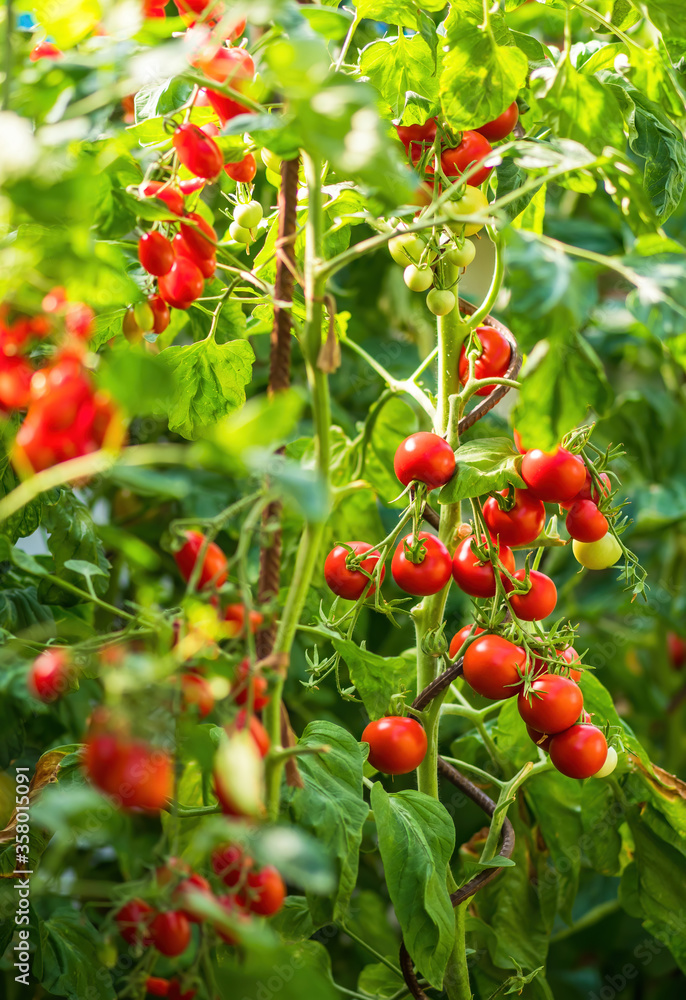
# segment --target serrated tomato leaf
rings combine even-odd
[[[490,438],[470,442],[459,448],[456,454],[457,462],[457,472],[451,481],[442,488],[438,498],[440,504],[450,504],[465,499],[481,496],[491,491],[504,489],[511,485],[524,488],[525,484],[518,470],[520,456],[509,438]]]

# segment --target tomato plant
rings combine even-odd
[[[686,13],[670,2],[319,2],[207,0],[20,3],[3,5],[0,132],[0,814],[0,994],[104,1000],[343,997],[473,1000],[515,994],[534,1000],[635,995],[650,1000],[671,996],[686,966],[686,938],[679,918],[686,889],[684,561],[686,510],[684,375],[686,120],[683,65]]]

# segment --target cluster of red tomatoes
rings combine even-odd
[[[80,457],[103,447],[119,448],[125,436],[124,424],[118,411],[107,394],[96,389],[84,364],[95,319],[92,309],[82,302],[69,302],[64,288],[55,288],[43,298],[43,313],[30,318],[20,316],[10,322],[6,308],[0,314],[0,415],[25,410],[26,416],[17,435],[12,453],[13,464],[21,476],[26,476],[72,458]],[[43,341],[52,336],[58,343],[51,364],[36,369],[29,353],[37,340]]]
[[[192,923],[203,923],[202,908],[203,897],[222,909],[236,926],[254,916],[273,916],[281,907],[287,893],[281,874],[274,866],[257,867],[239,846],[228,844],[217,848],[212,855],[211,863],[214,874],[231,892],[216,895],[208,879],[196,872],[180,859],[172,858],[155,872],[153,889],[156,896],[163,895],[168,903],[164,909],[154,906],[138,897],[126,902],[114,915],[121,938],[131,947],[154,948],[165,957],[176,958],[183,954],[192,942]],[[189,1000],[196,994],[194,989],[185,990],[178,978],[167,980],[161,977],[148,977],[146,990],[153,995]],[[238,938],[224,925],[215,920],[214,928],[219,938],[229,945],[235,945]]]

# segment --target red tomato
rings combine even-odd
[[[417,596],[425,596],[437,593],[447,584],[451,574],[451,559],[446,546],[435,536],[427,532],[420,532],[417,537],[424,543],[416,548],[416,556],[420,561],[415,563],[409,556],[415,542],[414,536],[409,535],[399,543],[393,555],[391,569],[393,577],[398,586],[407,593]]]
[[[236,898],[239,905],[257,915],[266,916],[272,916],[282,908],[286,893],[286,889],[282,878],[275,866],[266,866],[258,871],[249,872],[243,888],[239,891]]]
[[[172,214],[179,215],[183,215],[185,210],[183,194],[176,188],[171,186],[169,182],[155,181],[148,181],[141,186],[140,192],[143,197],[155,197],[164,202]]]
[[[238,90],[245,86],[247,82],[252,80],[255,74],[254,61],[248,52],[242,48],[222,47],[202,53],[194,58],[193,65],[210,78]],[[207,91],[210,97],[213,92]]]
[[[236,845],[226,844],[214,850],[211,857],[212,870],[229,888],[233,888],[243,882],[253,865],[252,859],[245,855],[242,849]]]
[[[228,578],[227,569],[228,565],[226,557],[220,547],[214,542],[210,542],[206,549],[202,567],[197,584],[198,588],[202,589],[210,584],[214,587],[221,587]],[[193,530],[187,530],[185,534],[186,541],[182,547],[174,553],[174,558],[182,576],[186,581],[190,580],[201,548],[205,540],[205,536],[200,532]]]
[[[161,953],[169,957],[175,957],[183,953],[191,942],[191,929],[188,919],[179,911],[169,911],[157,914],[150,926],[150,934],[153,946]]]
[[[501,510],[496,499],[491,496],[486,502],[483,509],[485,521],[493,537],[499,539],[501,543],[508,545],[527,545],[537,538],[545,526],[545,508],[541,501],[531,496],[527,490],[515,489],[515,505],[508,511]],[[509,490],[503,490],[500,495],[507,496]]]
[[[446,484],[455,473],[456,464],[454,452],[445,439],[433,433],[419,432],[408,436],[397,448],[394,459],[394,470],[401,483],[407,487],[413,480],[426,484],[430,491]]]
[[[231,917],[238,922],[245,922],[249,919],[238,903],[236,895],[226,895],[216,897],[216,901],[226,912]],[[238,939],[234,933],[220,926],[215,924],[215,930],[225,943],[232,946],[238,944]]]
[[[31,665],[27,678],[27,682],[30,693],[38,699],[46,703],[54,701],[71,688],[73,676],[73,669],[69,651],[63,648],[48,648],[36,658]]]
[[[142,900],[133,899],[122,906],[115,916],[115,920],[120,934],[124,941],[131,946],[138,944],[148,947],[151,943],[149,932],[150,924],[155,914],[155,909]]]
[[[194,257],[201,259],[208,259],[214,256],[217,243],[217,235],[213,227],[197,213],[189,213],[187,219],[193,222],[196,226],[181,223],[180,231],[184,240]]]
[[[475,537],[471,535],[463,540],[456,549],[452,564],[452,575],[457,585],[467,594],[477,597],[493,597],[496,593],[496,583],[493,565],[488,561],[483,564],[479,563],[478,554],[473,551],[472,546]],[[508,572],[514,573],[515,567],[514,555],[509,547],[501,544],[498,548],[498,558]],[[482,536],[482,542],[485,542],[485,536]],[[501,574],[502,580],[507,579]]]
[[[237,678],[232,686],[232,691],[235,702],[239,705],[247,705],[252,697],[252,707],[254,711],[259,711],[268,703],[270,699],[267,693],[268,685],[266,678],[250,669],[250,660],[246,658],[241,661],[237,669]],[[251,687],[251,696],[249,692],[249,683]]]
[[[432,145],[435,139],[437,128],[436,119],[430,118],[423,125],[415,124],[407,126],[395,125],[398,136],[405,147],[406,152],[413,162],[417,162],[426,147]]]
[[[528,725],[526,727],[528,735],[534,743],[546,752],[549,752],[550,745],[552,738],[552,736],[538,732]]]
[[[474,370],[475,378],[479,379],[499,377],[504,376],[510,364],[511,356],[511,348],[505,337],[498,331],[491,327],[478,327],[476,333],[482,346],[482,353],[476,360]],[[464,345],[461,350],[458,371],[459,378],[462,385],[467,383],[469,372],[469,363]],[[494,390],[495,386],[485,386],[477,391],[476,395],[487,396]]]
[[[458,651],[464,643],[469,635],[472,625],[467,625],[458,631],[452,638],[449,648],[449,657],[454,658]],[[477,626],[473,635],[476,636],[485,632],[483,628]]]
[[[146,981],[146,992],[153,996],[162,997],[167,997],[169,992],[170,982],[166,979],[159,977],[148,977]],[[151,17],[150,13],[145,16]]]
[[[590,777],[602,768],[607,756],[607,742],[601,730],[590,724],[577,724],[554,736],[550,744],[550,757],[557,770],[569,777],[580,779]]]
[[[368,598],[376,589],[374,582],[370,582],[369,577],[358,569],[348,568],[347,563],[350,556],[349,549],[341,545],[337,545],[330,551],[325,560],[324,571],[325,580],[330,589],[338,596],[348,600],[357,600],[364,594]],[[378,552],[374,552],[369,556],[360,562],[360,566],[368,573],[373,573],[380,556]],[[372,546],[366,542],[353,541],[346,543],[356,556],[371,551]],[[380,582],[382,583],[385,576],[385,567],[381,569]]]
[[[167,16],[165,10],[166,4],[165,0],[143,0],[143,15],[147,18],[163,18]],[[166,995],[166,993],[159,995]]]
[[[608,530],[608,520],[599,510],[596,504],[589,499],[576,500],[569,510],[566,519],[566,526],[571,538],[584,542],[594,542],[604,537]]]
[[[538,621],[545,618],[554,611],[557,601],[557,592],[554,582],[547,576],[539,571],[531,570],[529,574],[530,590],[525,593],[511,593],[510,602],[514,614],[519,618],[526,621]],[[524,581],[526,577],[526,572],[523,568],[512,574],[517,581]],[[513,590],[513,584],[506,578],[504,588],[509,592]]]
[[[517,450],[520,454],[526,454],[527,449],[522,446],[522,440],[520,435],[516,428],[512,430],[513,432],[514,443]]]
[[[235,181],[241,183],[251,183],[255,178],[257,169],[255,157],[252,153],[248,153],[241,161],[226,164],[224,168],[228,176]]]
[[[184,196],[188,196],[192,194],[196,193],[204,188],[206,181],[204,178],[190,178],[179,180],[179,187]],[[204,131],[208,126],[203,126]]]
[[[148,304],[153,312],[154,320],[153,332],[159,334],[166,330],[170,322],[170,315],[169,308],[160,295],[156,294],[148,297]]]
[[[29,55],[29,61],[36,62],[43,58],[46,58],[55,60],[60,59],[63,55],[62,51],[53,43],[46,41],[42,41],[33,48]]]
[[[215,700],[211,688],[206,679],[195,673],[184,673],[181,678],[182,694],[184,707],[196,706],[201,720],[214,709]]]
[[[30,388],[34,370],[30,363],[23,356],[17,355],[8,356],[0,350],[0,410],[4,409],[8,411],[28,408],[31,396]]]
[[[668,652],[672,667],[675,669],[681,669],[686,661],[686,641],[675,633],[671,631],[667,633],[667,640]]]
[[[546,502],[564,502],[573,499],[585,483],[585,467],[583,461],[558,445],[555,451],[550,453],[537,449],[527,451],[522,460],[521,474],[533,496]]]
[[[266,757],[270,747],[270,739],[266,730],[260,721],[255,715],[251,715],[249,722],[249,730],[251,735],[262,758]],[[237,714],[232,727],[226,727],[229,729],[241,730],[245,728],[247,723],[247,709],[241,709]]]
[[[196,995],[197,990],[191,989],[182,992],[181,985],[177,979],[171,980],[169,985],[168,1000],[192,1000]]]
[[[602,485],[600,492],[592,479],[590,472],[586,469],[586,478],[583,486],[575,498],[576,501],[581,500],[591,500],[597,505],[602,497],[610,496],[612,490],[612,486],[610,478],[606,472],[599,475]]]
[[[143,741],[134,741],[116,734],[101,732],[89,736],[85,743],[84,766],[90,781],[102,791],[115,797],[123,809],[141,809],[157,813],[168,801],[173,791],[173,770],[172,761],[166,753]]]
[[[580,689],[576,683],[568,678],[553,674],[543,674],[533,681],[531,693],[527,696],[520,694],[518,701],[518,709],[525,723],[537,731],[548,734],[556,734],[572,726],[578,719],[583,707],[583,697]]]
[[[184,257],[177,257],[169,273],[161,277],[158,284],[159,293],[163,300],[173,307],[184,310],[188,309],[192,303],[202,295],[204,287],[203,275],[197,266],[190,260]]]
[[[138,255],[140,262],[147,272],[156,276],[161,276],[168,273],[174,261],[174,253],[172,245],[160,232],[155,231],[143,235],[139,241],[138,248]]]
[[[207,94],[209,102],[223,124],[236,117],[242,115],[254,114],[254,111],[230,97],[225,95],[211,90],[207,90]]]
[[[498,141],[507,137],[511,133],[518,121],[519,117],[519,110],[516,102],[514,102],[495,119],[474,130],[483,136],[490,142]]]
[[[176,256],[185,258],[193,263],[199,270],[204,279],[208,279],[212,277],[216,270],[216,257],[214,253],[210,256],[206,258],[200,257],[188,244],[180,232],[174,237],[173,244],[174,251]],[[200,237],[205,243],[204,237]]]
[[[444,173],[450,178],[459,177],[471,166],[483,160],[491,151],[491,147],[486,138],[475,131],[464,131],[459,145],[454,148],[444,149],[441,156],[441,165]],[[488,177],[492,168],[484,166],[468,179],[467,183],[472,186],[479,187]]]
[[[368,724],[361,737],[361,742],[367,742],[370,748],[368,759],[371,766],[386,774],[396,775],[408,773],[417,768],[427,753],[427,738],[424,728],[413,718],[392,716],[379,719]]]
[[[77,337],[86,339],[90,337],[93,332],[95,320],[95,314],[91,307],[82,302],[73,302],[66,305],[65,326],[67,332]]]
[[[526,651],[500,636],[490,634],[479,637],[471,643],[464,655],[463,670],[464,677],[476,693],[493,700],[499,700],[516,695],[521,688],[526,659]]]
[[[579,660],[579,655],[571,645],[561,650],[549,651],[570,668],[568,671],[563,672],[563,677],[567,675],[577,683],[580,679],[583,670],[571,668],[571,665]],[[546,661],[539,657],[535,657],[533,661],[533,672],[536,676],[547,672],[551,668]]]
[[[217,144],[197,126],[191,123],[187,123],[178,127],[174,133],[172,141],[180,162],[192,173],[196,176],[214,180],[219,174],[223,166],[223,157]]]
[[[172,895],[172,900],[175,905],[179,907],[179,912],[183,914],[189,922],[196,923],[201,923],[204,918],[197,915],[191,910],[184,907],[188,906],[192,906],[193,893],[201,893],[212,897],[212,890],[209,882],[202,876],[197,873],[192,873],[189,878],[182,880],[175,888]]]
[[[224,614],[224,621],[231,623],[231,638],[240,638],[244,636],[246,610],[244,605],[240,603],[228,604]],[[251,634],[255,634],[263,623],[264,619],[263,615],[257,611],[251,610],[249,614],[249,626]]]

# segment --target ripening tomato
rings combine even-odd
[[[183,195],[178,189],[172,186],[170,182],[154,181],[148,181],[141,185],[140,192],[141,196],[146,197],[155,197],[164,202],[172,214],[177,215],[183,215],[185,208]]]
[[[527,696],[520,694],[518,701],[519,712],[525,723],[541,733],[555,734],[567,729],[576,722],[583,708],[583,696],[579,687],[573,680],[554,674],[543,674],[536,678],[531,685],[531,691]]]
[[[270,748],[270,738],[265,728],[256,715],[252,714],[249,720],[249,731],[260,755],[264,760]],[[248,717],[246,709],[241,709],[237,714],[235,719],[232,725],[226,728],[229,735],[233,731],[239,731],[245,729],[248,724]]]
[[[451,559],[447,548],[437,537],[427,532],[420,532],[416,538],[412,535],[408,535],[399,543],[392,558],[391,569],[393,577],[398,586],[407,593],[417,596],[428,596],[439,592],[449,581],[451,574]]]
[[[577,724],[554,736],[550,744],[550,757],[557,770],[569,777],[580,779],[591,777],[604,767],[608,753],[607,743],[602,731],[595,726],[587,724]]]
[[[593,542],[583,542],[575,540],[572,545],[573,554],[579,563],[586,568],[593,570],[602,570],[612,566],[622,557],[622,549],[616,538],[608,532],[600,540]]]
[[[552,452],[545,452],[540,449],[528,450],[522,459],[521,474],[533,496],[545,502],[564,502],[573,499],[584,484],[586,471],[582,460],[565,449],[559,446]]]
[[[591,499],[576,500],[570,508],[565,521],[567,531],[573,539],[583,542],[595,542],[602,538],[608,531],[608,520]]]
[[[506,338],[497,330],[491,327],[478,327],[476,333],[482,346],[482,351],[475,361],[474,374],[476,379],[503,377],[509,368],[511,357],[511,347]],[[460,353],[458,373],[461,384],[465,385],[469,376],[469,362],[464,345]],[[477,391],[476,395],[487,396],[494,390],[496,386],[484,386]]]
[[[181,223],[180,231],[184,240],[194,257],[202,259],[207,259],[214,256],[217,243],[217,235],[214,229],[203,217],[196,213],[189,213],[185,218],[195,224]]]
[[[348,561],[351,557],[350,548],[356,557],[369,551],[373,548],[368,542],[352,541],[342,545],[337,545],[330,551],[325,560],[324,571],[325,580],[330,589],[338,596],[348,600],[358,600],[364,593],[367,598],[374,593],[376,586],[362,570],[372,575],[380,558],[378,551],[373,552],[359,563],[361,569],[348,567]],[[380,584],[385,576],[385,567],[381,567]]]
[[[369,753],[368,760],[371,766],[384,773],[394,775],[404,774],[416,769],[423,760],[427,751],[427,739],[425,730],[415,719],[404,717],[392,716],[379,719],[368,724],[360,740],[369,744]]]
[[[169,911],[157,914],[150,926],[150,934],[153,946],[162,954],[169,957],[175,957],[183,953],[191,942],[191,931],[190,924],[185,915],[178,911]]]
[[[253,866],[252,859],[247,856],[239,846],[231,844],[226,844],[216,848],[212,853],[211,862],[213,871],[230,889],[244,882],[248,872]]]
[[[686,641],[674,632],[671,631],[667,633],[667,645],[669,657],[672,667],[677,670],[681,669],[686,662]]]
[[[445,439],[436,434],[427,432],[418,432],[407,437],[397,448],[394,459],[394,470],[401,483],[406,486],[415,481],[423,483],[432,491],[446,484],[455,473],[456,464],[453,450]]]
[[[528,734],[532,741],[544,751],[549,753],[550,744],[552,739],[551,735],[538,732],[528,725],[526,727]]]
[[[616,768],[618,761],[618,755],[616,750],[613,746],[608,746],[607,751],[607,755],[604,763],[598,771],[594,772],[593,777],[598,778],[603,778],[609,776]]]
[[[183,704],[185,708],[193,706],[197,707],[200,719],[208,715],[214,708],[215,700],[210,686],[206,679],[195,673],[184,673],[181,678]]]
[[[220,547],[214,542],[210,542],[206,548],[203,563],[197,583],[198,588],[202,589],[211,583],[213,587],[221,587],[228,578],[227,569],[228,565],[226,557]],[[193,530],[188,530],[183,534],[186,540],[182,547],[174,553],[174,558],[181,574],[186,581],[190,580],[201,549],[206,537],[200,532]]]
[[[509,598],[513,613],[519,618],[526,621],[539,621],[545,618],[554,611],[557,601],[557,592],[554,582],[547,575],[532,569],[529,573],[530,589],[525,593],[511,593]],[[513,574],[514,579],[523,582],[526,578],[526,569],[520,569]],[[505,579],[505,589],[509,592],[513,590],[513,585],[510,580]]]
[[[444,149],[441,155],[441,167],[448,178],[455,178],[461,176],[468,168],[482,161],[491,151],[491,145],[484,136],[475,131],[463,131],[461,141],[457,147]],[[493,167],[482,166],[476,173],[469,177],[467,184],[478,188],[488,177]]]
[[[501,543],[511,546],[526,545],[534,541],[541,533],[545,525],[545,510],[543,502],[531,496],[526,489],[514,489],[514,506],[509,510],[501,510],[496,499],[491,496],[484,505],[483,512],[487,527],[494,538],[499,539]],[[507,496],[509,491],[503,489],[501,496]]]
[[[174,133],[172,142],[180,162],[194,175],[212,180],[219,176],[223,165],[223,157],[220,149],[211,137],[207,136],[198,126],[191,123],[187,123],[178,127]]]
[[[500,636],[490,634],[477,637],[469,646],[464,654],[463,673],[465,679],[476,693],[493,700],[499,700],[511,697],[519,692],[523,682],[522,677],[526,662],[526,654],[525,650]]]
[[[234,603],[227,605],[224,614],[224,620],[231,624],[230,634],[232,638],[240,638],[244,636],[246,613],[246,607],[241,603]],[[250,632],[254,635],[263,623],[265,617],[259,612],[252,610],[249,613],[249,626]]]
[[[133,899],[122,906],[115,916],[118,930],[124,941],[131,946],[138,944],[148,947],[151,943],[149,927],[156,911],[147,903],[139,899]]]
[[[237,894],[237,901],[240,906],[252,913],[263,916],[272,916],[282,908],[286,893],[286,889],[281,875],[274,866],[268,865],[257,871],[250,871],[241,890]]]
[[[226,164],[224,168],[227,175],[236,182],[245,184],[252,183],[256,175],[257,168],[255,158],[252,153],[248,153],[241,161]]]
[[[453,637],[450,643],[448,654],[453,659],[464,643],[469,635],[472,628],[472,625],[466,625],[457,632]],[[485,629],[477,626],[473,634],[475,636],[485,633]]]
[[[204,281],[202,273],[193,261],[184,257],[176,257],[171,269],[168,273],[160,278],[158,283],[159,293],[163,300],[171,306],[183,310],[188,309],[192,303],[202,295],[204,287]]]
[[[70,652],[64,648],[49,648],[39,655],[32,663],[27,676],[27,683],[30,693],[38,699],[46,703],[56,700],[71,687],[73,676],[73,670]]]
[[[232,693],[236,704],[243,706],[249,704],[252,700],[252,707],[253,711],[259,711],[267,705],[270,699],[268,693],[268,683],[265,677],[251,669],[249,658],[244,658],[237,668],[237,676],[232,686]]]
[[[157,230],[143,235],[138,244],[138,256],[141,264],[147,272],[156,276],[161,276],[169,272],[174,261],[174,252],[170,241]]]
[[[159,334],[165,331],[170,324],[170,314],[169,309],[166,303],[159,294],[154,294],[148,298],[148,304],[153,314],[154,319],[153,332]]]
[[[517,103],[513,102],[508,108],[493,120],[474,130],[479,133],[492,143],[505,138],[511,133],[518,121],[519,117],[519,111]]]
[[[453,557],[452,574],[457,585],[466,593],[475,597],[494,597],[497,589],[493,565],[488,561],[481,564],[477,553],[473,551],[472,545],[474,540],[473,535],[464,539],[458,546]],[[515,567],[515,559],[511,549],[501,543],[498,547],[498,558],[508,572],[514,573]],[[482,536],[482,542],[485,546],[485,536]],[[501,574],[502,580],[507,579]]]

